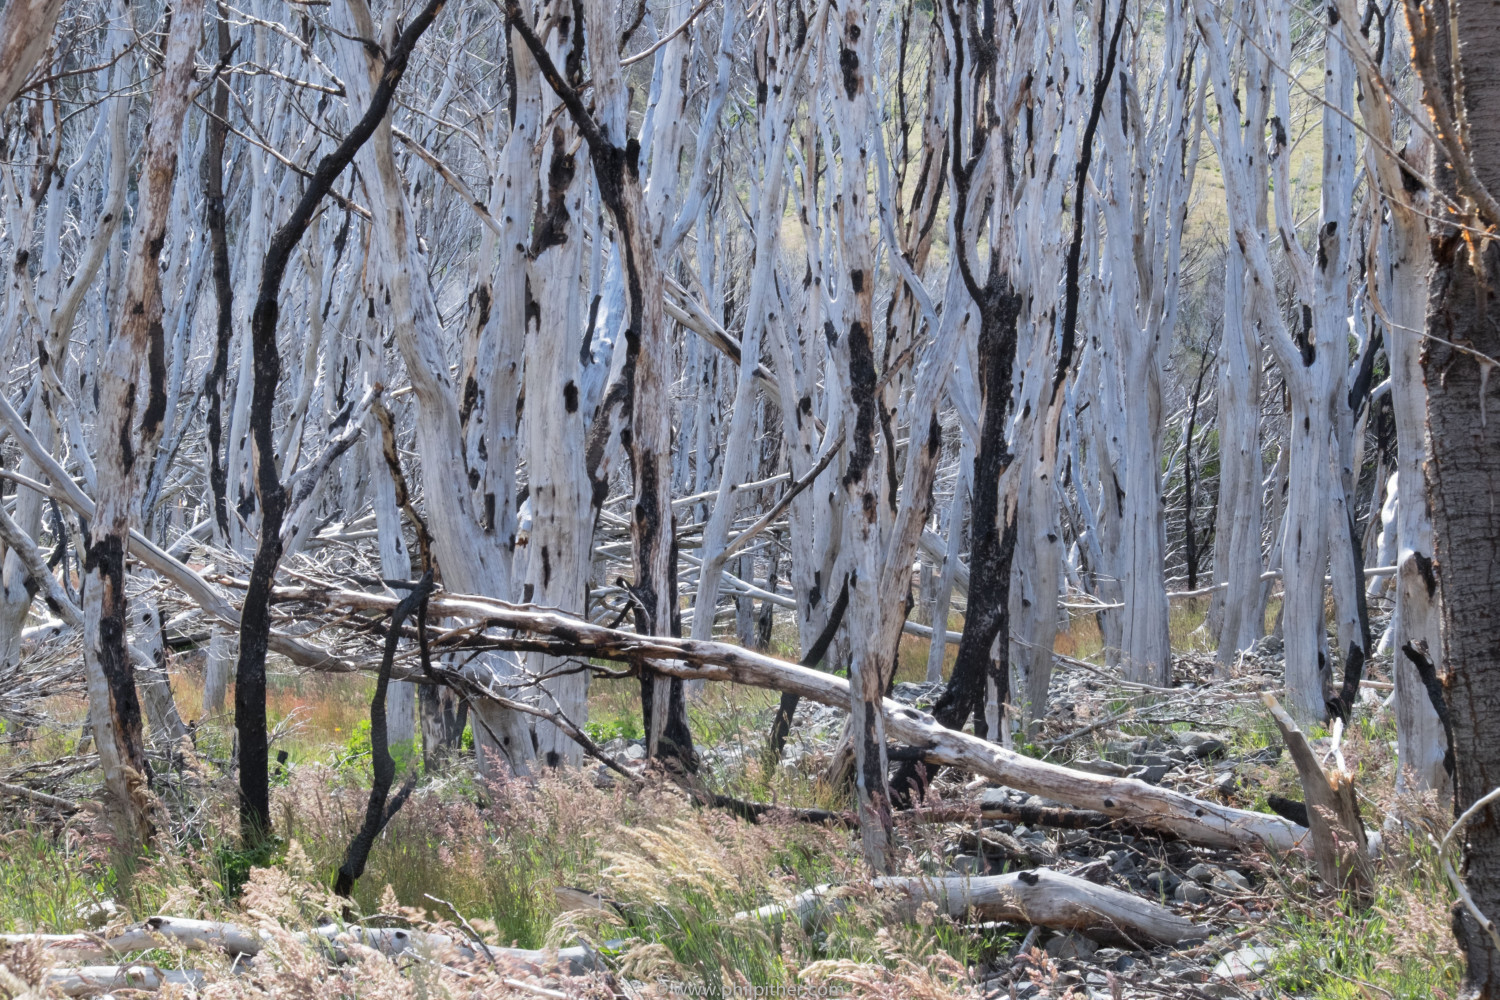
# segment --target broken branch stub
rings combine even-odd
[[[1363,903],[1368,903],[1372,895],[1373,875],[1364,825],[1360,816],[1352,774],[1340,768],[1325,771],[1300,728],[1270,692],[1262,692],[1262,699],[1281,733],[1296,767],[1304,790],[1314,860],[1320,877],[1331,886],[1347,892]]]

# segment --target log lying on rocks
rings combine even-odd
[[[1209,937],[1210,929],[1176,914],[1165,907],[1123,891],[1045,869],[993,876],[928,878],[886,877],[873,879],[870,885],[876,894],[895,906],[899,919],[911,919],[923,904],[931,902],[950,917],[977,920],[1019,922],[1060,930],[1076,930],[1102,943],[1135,945],[1172,944]],[[849,889],[823,886],[802,893],[786,904],[775,904],[735,915],[737,919],[781,920],[794,919],[810,933],[848,904]]]
[[[1032,826],[1044,826],[1060,829],[1078,829],[1095,830],[1111,826],[1112,818],[1098,811],[1021,804],[981,805],[970,803],[954,803],[949,801],[898,812],[896,817],[918,823],[964,822],[977,820],[1004,821]]]
[[[0,934],[0,945],[12,945],[27,942],[42,945],[55,959],[79,962],[109,963],[117,961],[130,953],[146,951],[175,943],[191,950],[211,949],[230,955],[255,956],[261,949],[266,938],[259,933],[232,924],[170,916],[152,916],[140,924],[111,933],[108,937],[84,932],[65,934]]]
[[[270,935],[234,924],[170,916],[154,916],[139,924],[105,936],[80,932],[68,934],[0,934],[0,945],[40,944],[54,960],[102,964],[67,971],[72,974],[101,978],[106,970],[154,969],[150,966],[104,965],[127,955],[175,944],[194,950],[215,950],[231,957],[255,958],[271,940]],[[375,928],[329,924],[293,936],[300,943],[313,943],[329,950],[331,958],[341,963],[349,958],[341,946],[352,941],[391,957],[411,952],[435,954],[454,953],[467,960],[479,957],[468,941],[444,934],[405,928]],[[530,972],[541,973],[557,969],[569,975],[581,975],[600,966],[596,952],[581,946],[552,951],[490,947],[491,955],[510,960]],[[133,979],[116,982],[114,988],[158,989],[162,982],[178,982],[170,978],[142,986]]]
[[[116,990],[156,991],[167,985],[181,986],[196,990],[204,984],[204,974],[194,970],[164,970],[151,965],[104,965],[51,970],[45,979],[48,989],[70,997],[94,996]]]
[[[887,736],[925,751],[929,760],[956,767],[1005,785],[1208,846],[1289,850],[1301,844],[1309,831],[1278,816],[1228,807],[1133,779],[1091,774],[1023,756],[975,736],[943,728],[929,714],[886,698],[882,704]],[[727,681],[789,693],[824,704],[843,707],[850,703],[847,680],[725,643],[640,635],[601,626],[553,611],[486,598],[444,594],[429,599],[430,615],[464,619],[514,631],[509,635],[486,634],[481,640],[490,646],[568,656],[601,658],[633,663],[650,662],[656,671],[681,678]],[[276,588],[273,598],[279,602],[304,602],[338,610],[390,611],[399,599],[379,594],[310,586]]]

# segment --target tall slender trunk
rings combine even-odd
[[[148,791],[153,774],[144,752],[142,718],[127,635],[126,555],[131,522],[139,517],[139,493],[145,471],[152,463],[167,406],[165,351],[159,266],[177,167],[177,152],[190,95],[203,0],[187,0],[175,8],[163,66],[153,98],[139,190],[139,201],[127,265],[128,282],[117,333],[100,363],[97,503],[84,560],[84,654],[90,715],[121,856],[127,858],[154,834]]]
[[[1427,106],[1434,114],[1442,144],[1429,166],[1441,192],[1470,208],[1461,218],[1446,212],[1431,234],[1433,265],[1422,366],[1426,382],[1430,459],[1426,467],[1436,545],[1435,571],[1441,593],[1442,649],[1455,755],[1455,813],[1465,810],[1500,785],[1500,648],[1496,642],[1496,609],[1500,607],[1500,413],[1500,380],[1491,377],[1500,355],[1500,248],[1491,240],[1477,240],[1450,223],[1495,227],[1500,221],[1492,194],[1500,191],[1500,6],[1408,0],[1407,13]],[[1477,909],[1491,922],[1500,916],[1500,803],[1493,803],[1470,819],[1462,835],[1464,881]],[[1487,1000],[1500,997],[1500,953],[1493,924],[1483,929],[1467,909],[1456,907],[1455,931],[1468,959],[1466,996]],[[1466,123],[1463,132],[1449,125],[1456,120]]]

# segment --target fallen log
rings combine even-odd
[[[1046,869],[992,876],[927,878],[887,877],[873,879],[869,886],[878,897],[895,908],[898,919],[912,919],[923,904],[934,903],[940,912],[956,919],[1016,922],[1057,929],[1078,931],[1102,943],[1131,945],[1172,944],[1209,937],[1210,929],[1172,912],[1166,907],[1122,891]],[[800,894],[785,904],[775,904],[736,914],[736,920],[754,919],[771,922],[793,918],[810,933],[846,907],[857,890],[824,885]]]
[[[1133,779],[1090,774],[1021,755],[977,737],[940,726],[929,714],[886,698],[882,706],[888,736],[923,750],[932,761],[966,770],[1004,785],[1208,846],[1288,850],[1301,845],[1309,831],[1278,816],[1228,807]],[[850,698],[847,680],[725,643],[643,635],[613,629],[535,606],[511,604],[491,598],[443,594],[429,600],[430,615],[465,619],[512,631],[512,635],[481,637],[488,647],[652,665],[656,671],[681,678],[726,681],[790,693],[827,705],[846,706]],[[272,599],[279,602],[303,602],[337,610],[390,611],[398,601],[395,597],[326,587],[276,587]]]
[[[98,803],[91,802],[77,802],[23,786],[0,782],[0,794],[8,795],[28,799],[41,805],[67,812],[76,812],[82,810],[99,811]]]
[[[924,806],[898,812],[896,818],[918,823],[985,821],[1005,821],[1033,826],[1046,826],[1058,829],[1101,829],[1112,825],[1116,821],[1100,811],[1019,804],[989,805],[941,803],[933,806]],[[1118,825],[1130,826],[1129,822]]]
[[[0,934],[0,945],[9,946],[28,943],[42,946],[52,960],[97,964],[66,971],[95,978],[105,975],[101,970],[130,971],[154,966],[116,965],[124,956],[173,944],[192,950],[215,950],[231,957],[255,958],[273,941],[269,934],[235,924],[161,915],[106,936],[81,932],[65,934]],[[329,950],[334,961],[348,961],[342,945],[353,942],[392,957],[411,952],[438,954],[452,952],[467,960],[479,957],[466,940],[449,935],[406,928],[370,928],[352,925],[327,924],[292,936],[298,943],[312,943]],[[490,952],[537,973],[559,969],[576,976],[600,966],[596,953],[583,946],[550,951],[491,947]],[[158,989],[160,984],[147,986],[121,980],[114,988]]]
[[[204,974],[195,970],[163,970],[151,965],[110,966],[106,965],[51,970],[47,975],[46,984],[49,989],[70,997],[92,996],[124,989],[144,991],[156,991],[167,985],[181,986],[196,990],[204,984]]]
[[[83,932],[64,934],[0,934],[0,945],[13,945],[30,942],[42,946],[55,958],[79,962],[102,963],[117,962],[128,954],[160,948],[174,943],[191,950],[211,949],[230,955],[254,956],[260,952],[265,935],[232,924],[169,916],[152,916],[140,924],[125,928],[108,936]]]

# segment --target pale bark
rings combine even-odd
[[[35,68],[38,61],[50,40],[53,28],[64,5],[62,0],[12,0],[0,17],[0,109],[9,104],[17,95]]]
[[[1428,453],[1426,417],[1427,391],[1421,366],[1422,344],[1419,332],[1425,328],[1431,255],[1425,219],[1416,201],[1406,163],[1422,164],[1428,160],[1426,137],[1417,130],[1404,152],[1395,150],[1391,110],[1380,71],[1363,39],[1354,39],[1354,53],[1361,80],[1360,107],[1370,133],[1365,150],[1365,168],[1383,196],[1389,215],[1379,232],[1383,249],[1371,299],[1384,331],[1397,440],[1395,483],[1396,598],[1390,647],[1395,684],[1400,788],[1445,788],[1449,779],[1442,764],[1447,749],[1444,728],[1412,661],[1400,651],[1409,641],[1426,650],[1439,674],[1443,669],[1440,626],[1442,611],[1433,565],[1434,539],[1424,474]],[[1346,18],[1354,12],[1346,2],[1339,7]]]
[[[152,771],[144,753],[141,711],[136,691],[134,667],[127,648],[126,552],[132,520],[138,519],[140,486],[162,432],[166,392],[159,262],[177,167],[177,147],[189,100],[202,13],[202,0],[189,0],[177,7],[167,44],[163,72],[156,85],[139,189],[140,193],[127,267],[129,293],[121,307],[118,333],[100,362],[99,492],[83,580],[84,647],[90,716],[120,848],[127,855],[155,834],[148,794]]]

